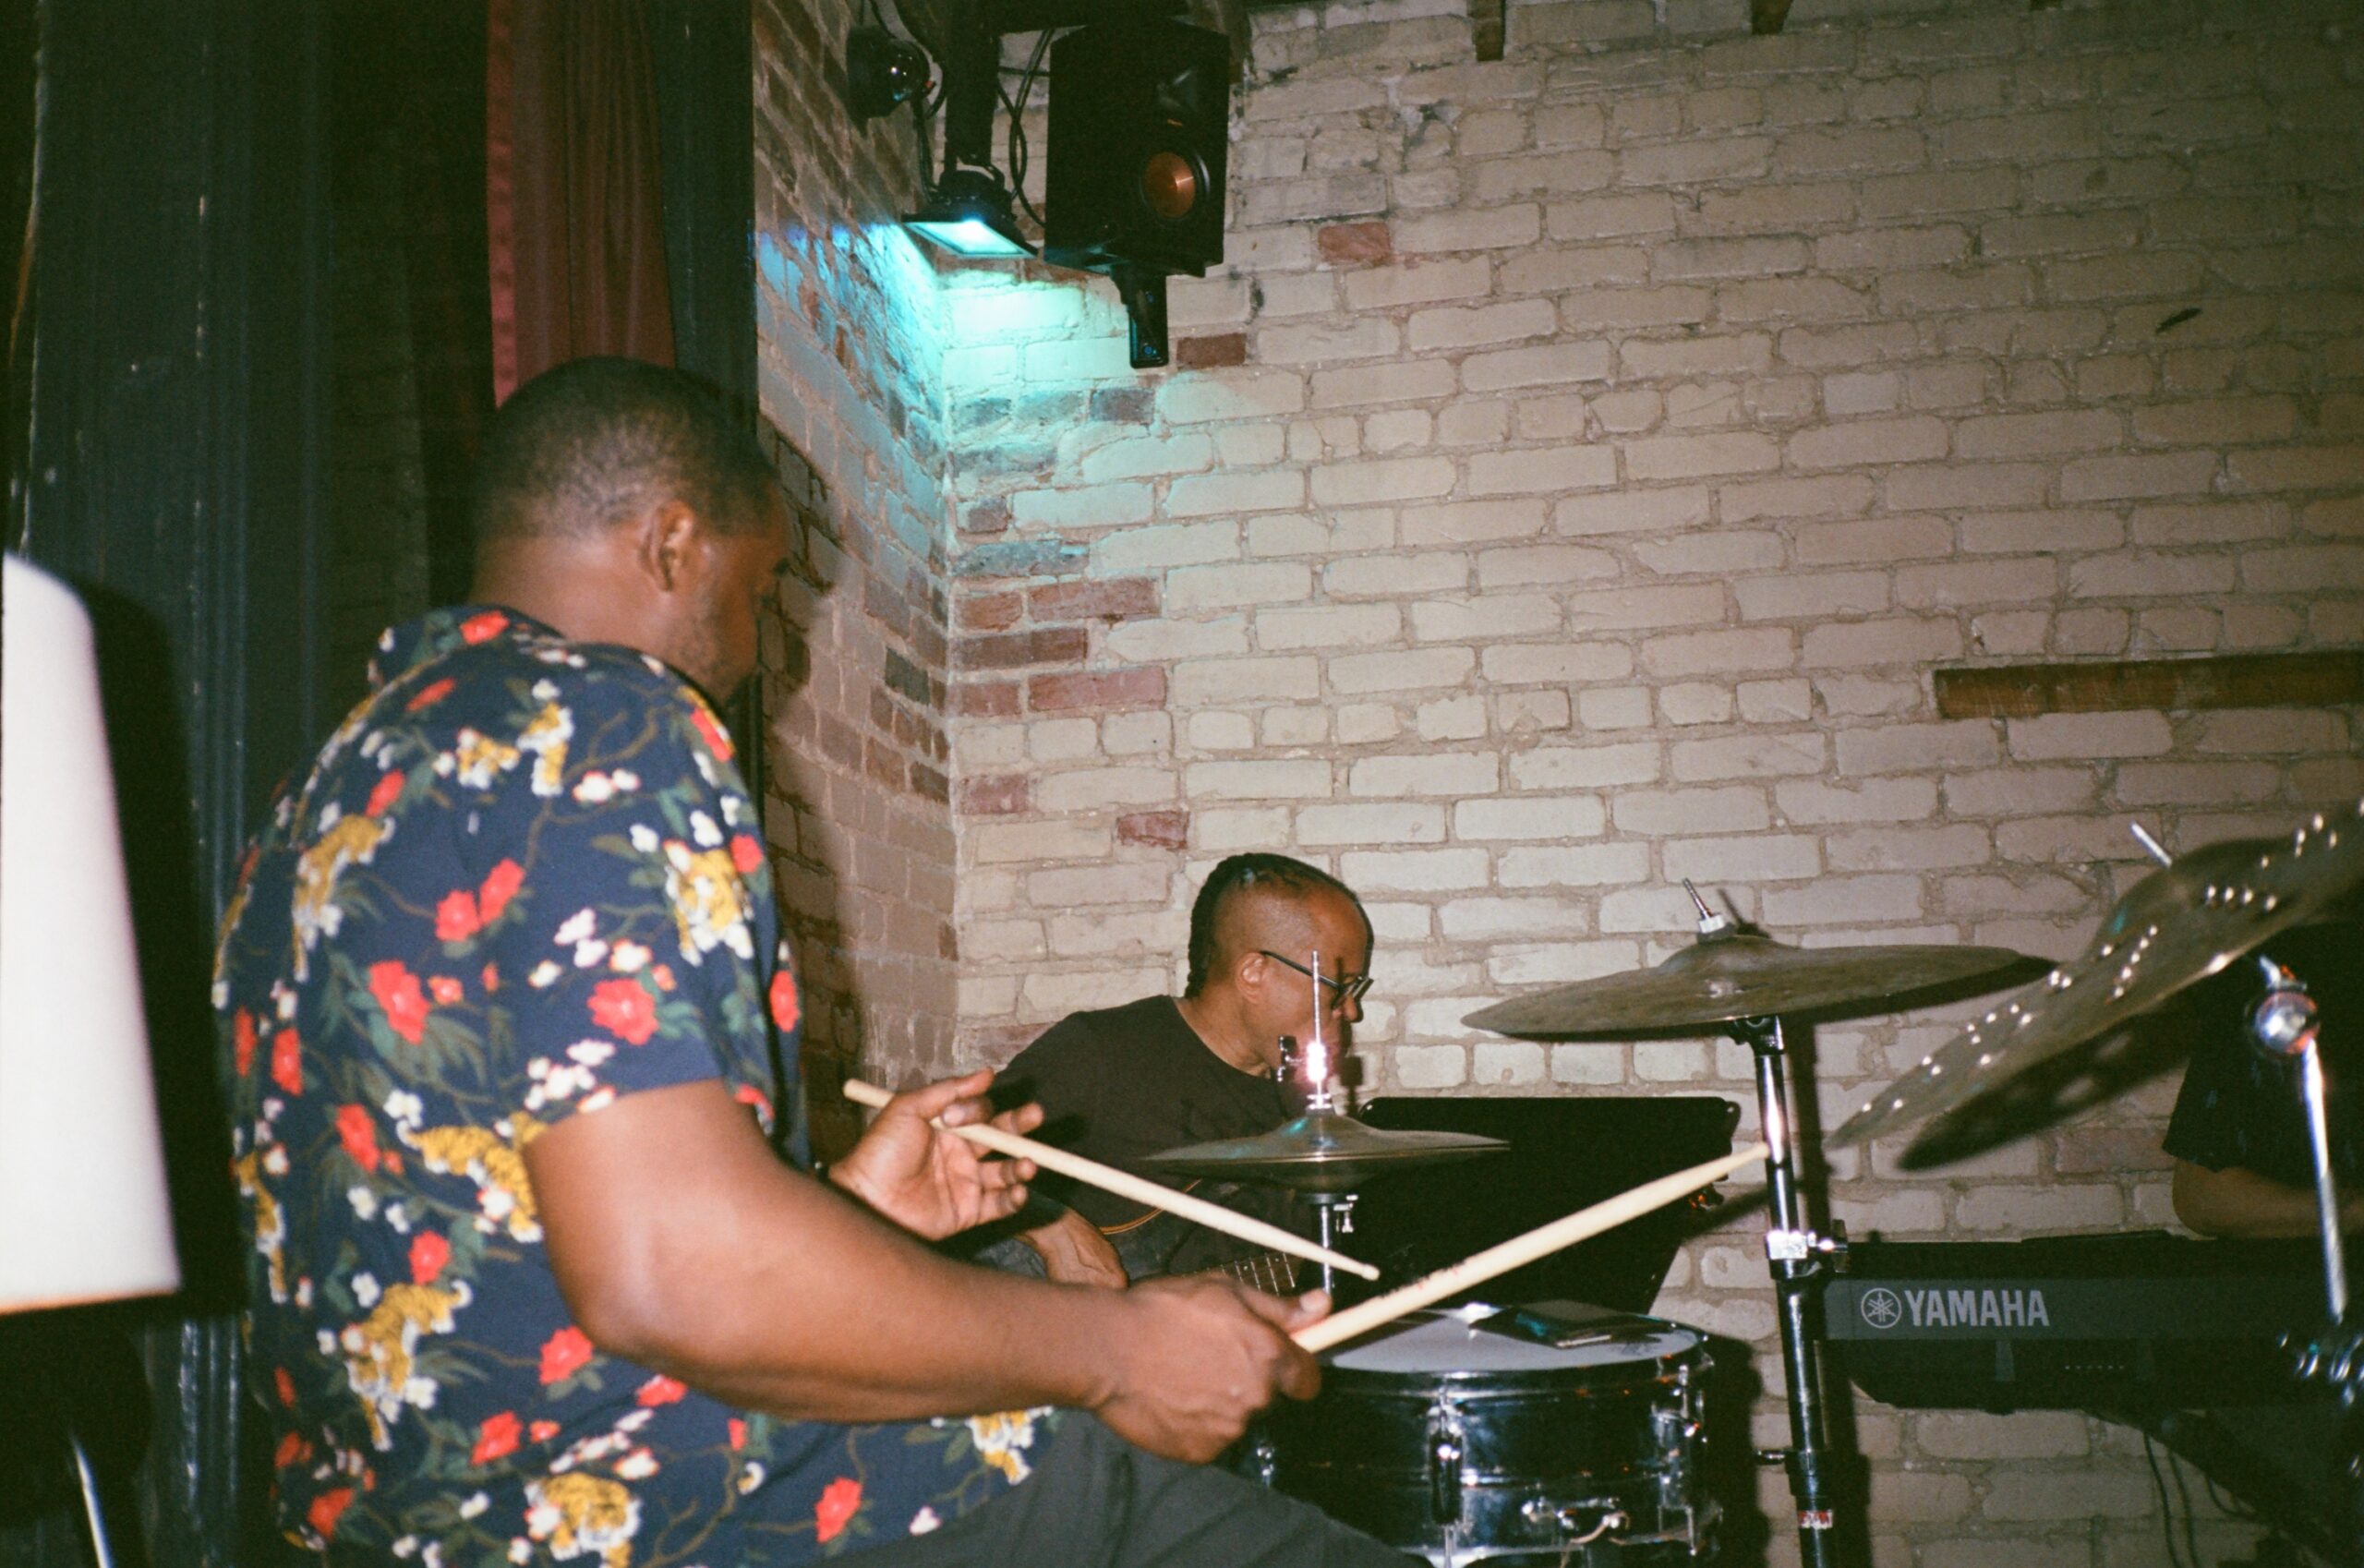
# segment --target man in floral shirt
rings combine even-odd
[[[277,1424],[278,1508],[288,1537],[341,1562],[775,1565],[861,1550],[878,1562],[989,1562],[1024,1550],[1055,1562],[1395,1562],[1297,1505],[1180,1463],[1212,1454],[1273,1392],[1309,1393],[1312,1366],[1285,1337],[1308,1309],[1209,1283],[1125,1294],[1064,1289],[961,1268],[918,1244],[1012,1212],[1031,1166],[986,1162],[937,1128],[984,1116],[985,1073],[901,1095],[824,1185],[810,1176],[792,1064],[799,1011],[760,829],[706,691],[725,692],[754,669],[757,609],[785,552],[785,516],[759,452],[686,377],[621,361],[576,361],[519,392],[489,433],[476,498],[481,604],[434,613],[383,638],[369,696],[277,802],[226,919],[215,988],[232,1089],[234,1169],[253,1247],[248,1344],[255,1381]]]

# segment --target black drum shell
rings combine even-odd
[[[1280,1402],[1266,1413],[1257,1451],[1271,1484],[1391,1544],[1412,1550],[1550,1550],[1568,1538],[1559,1510],[1597,1502],[1623,1510],[1630,1523],[1617,1533],[1631,1539],[1693,1529],[1697,1475],[1692,1453],[1706,1358],[1697,1335],[1683,1333],[1681,1348],[1659,1356],[1635,1346],[1628,1358],[1536,1369],[1469,1370],[1325,1367],[1322,1391],[1309,1403]],[[1435,1457],[1439,1435],[1449,1430],[1459,1452],[1458,1464]],[[1689,1556],[1694,1545],[1674,1544],[1672,1557]]]

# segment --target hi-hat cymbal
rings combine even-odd
[[[1726,934],[1706,937],[1649,970],[1586,980],[1489,1007],[1465,1017],[1468,1025],[1513,1035],[1618,1034],[1847,1008],[1855,1013],[1893,1011],[1895,997],[2024,966],[2031,972],[2036,962],[2007,948],[1929,945],[1797,948],[1757,935]]]
[[[2105,1043],[2132,1020],[2186,987],[2218,971],[2284,930],[2320,914],[2364,883],[2364,802],[2334,816],[2320,815],[2286,838],[2231,840],[2193,850],[2141,881],[2118,902],[2085,951],[2001,1007],[1992,1010],[1863,1106],[1834,1136],[1843,1141],[1869,1140],[1921,1118],[1950,1113],[1997,1093],[2047,1063],[2046,1078],[2062,1076],[2078,1063],[2064,1055],[2080,1046]]]
[[[1509,1145],[1501,1140],[1449,1132],[1381,1130],[1352,1117],[1327,1110],[1310,1112],[1272,1131],[1252,1137],[1197,1143],[1144,1157],[1137,1164],[1160,1170],[1232,1180],[1257,1180],[1309,1191],[1340,1192],[1359,1190],[1368,1180],[1400,1170],[1507,1151]]]

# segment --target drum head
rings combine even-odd
[[[1394,1378],[1464,1375],[1473,1378],[1520,1380],[1522,1373],[1584,1382],[1595,1372],[1628,1376],[1640,1364],[1683,1359],[1697,1350],[1704,1339],[1698,1332],[1666,1323],[1636,1335],[1566,1348],[1554,1347],[1473,1326],[1496,1309],[1479,1303],[1443,1311],[1413,1314],[1390,1331],[1325,1356],[1325,1377],[1345,1373],[1345,1381],[1357,1381],[1356,1373]]]

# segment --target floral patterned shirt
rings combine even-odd
[[[798,991],[778,935],[767,857],[724,729],[692,687],[656,660],[624,648],[572,643],[510,609],[469,606],[386,633],[368,698],[327,742],[308,777],[279,797],[225,920],[214,992],[229,1076],[235,1176],[252,1247],[247,1333],[250,1367],[278,1424],[277,1504],[288,1538],[342,1562],[398,1560],[452,1567],[593,1560],[602,1568],[799,1563],[934,1528],[1025,1478],[1043,1413],[856,1427],[784,1420],[726,1407],[665,1376],[602,1354],[572,1321],[549,1265],[522,1151],[554,1125],[645,1089],[718,1078],[800,1164],[807,1162],[794,1074]]]

